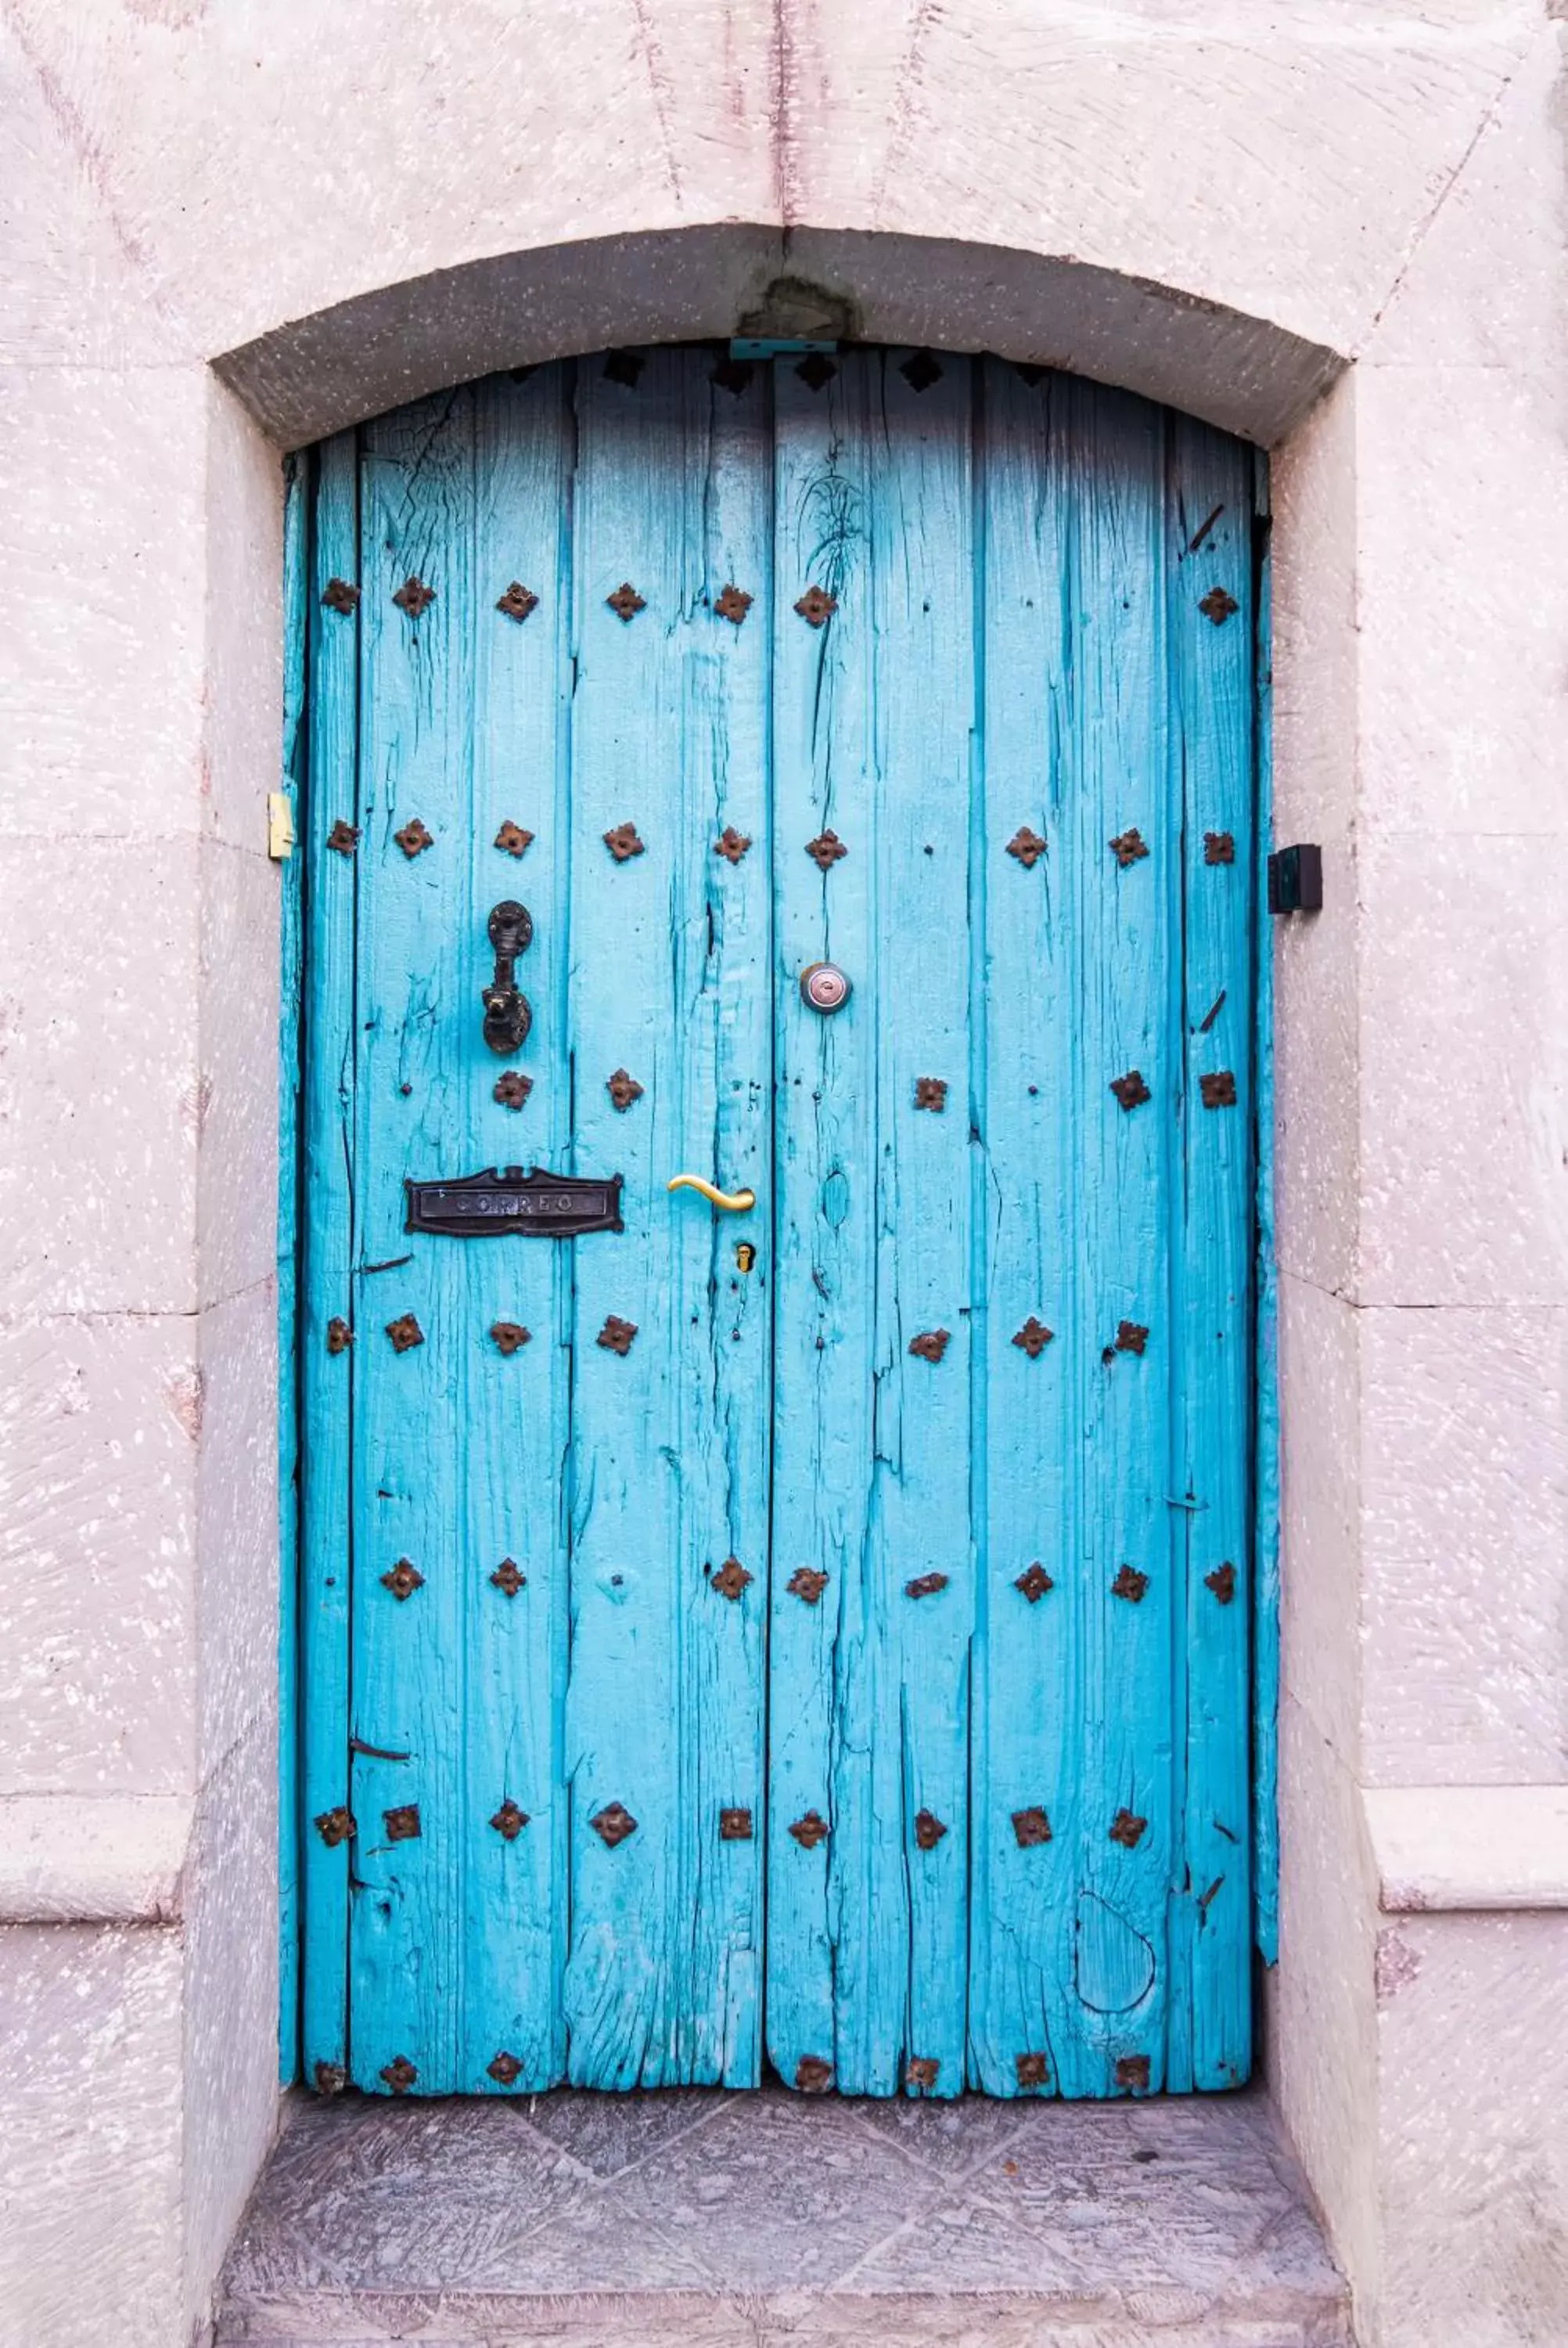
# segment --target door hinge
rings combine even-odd
[[[268,856],[272,860],[283,860],[292,854],[296,838],[292,798],[287,792],[278,791],[268,795]]]

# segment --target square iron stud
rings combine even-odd
[[[526,1586],[526,1578],[514,1560],[507,1556],[489,1577],[492,1584],[509,1597],[515,1597],[520,1590]]]
[[[395,839],[410,861],[434,844],[433,837],[419,818],[415,818],[393,833]]]
[[[938,1593],[948,1586],[949,1577],[940,1571],[932,1571],[910,1580],[905,1585],[905,1595],[914,1601]]]
[[[1148,1327],[1123,1320],[1119,1323],[1114,1341],[1114,1350],[1140,1356],[1144,1354],[1149,1334]]]
[[[710,382],[738,398],[750,385],[754,370],[749,363],[726,355],[711,370]]]
[[[1225,1561],[1204,1577],[1204,1583],[1220,1604],[1228,1606],[1234,1601],[1236,1589],[1236,1570],[1233,1562]]]
[[[910,2057],[906,2065],[906,2085],[912,2090],[922,2093],[930,2091],[936,2086],[940,2069],[939,2058]]]
[[[837,374],[837,368],[829,358],[820,353],[812,353],[799,362],[794,370],[797,376],[814,392],[820,392]]]
[[[1204,836],[1204,862],[1208,867],[1235,866],[1235,841],[1232,833],[1206,831]]]
[[[950,1340],[950,1333],[944,1328],[917,1334],[909,1343],[908,1353],[933,1365],[941,1362]]]
[[[1017,1842],[1021,1849],[1043,1846],[1053,1838],[1048,1815],[1042,1807],[1033,1806],[1011,1813],[1011,1821]]]
[[[712,607],[715,614],[738,627],[743,624],[754,599],[750,593],[741,590],[733,583],[728,583],[715,600]]]
[[[1235,1105],[1237,1097],[1235,1074],[1227,1070],[1204,1075],[1200,1077],[1200,1090],[1203,1106],[1210,1110]]]
[[[618,1112],[625,1113],[634,1102],[643,1097],[644,1089],[624,1068],[618,1068],[607,1081],[607,1089],[613,1106]]]
[[[720,1812],[720,1838],[725,1841],[748,1841],[753,1839],[753,1815],[750,1809],[742,1807],[723,1807]]]
[[[1025,1352],[1030,1360],[1036,1360],[1052,1340],[1054,1334],[1051,1329],[1031,1314],[1012,1338],[1011,1343]]]
[[[490,1819],[489,1825],[507,1842],[515,1841],[529,1822],[529,1817],[512,1798],[507,1797]]]
[[[1049,2066],[1047,2054],[1036,2051],[1020,2054],[1015,2057],[1015,2073],[1020,2087],[1041,2087],[1049,2085]]]
[[[623,387],[635,387],[647,362],[642,354],[633,350],[617,348],[607,353],[603,371],[604,378]]]
[[[825,873],[848,853],[846,847],[833,829],[826,829],[805,845],[805,851]]]
[[[917,1813],[913,1825],[914,1838],[918,1849],[927,1852],[934,1849],[948,1831],[947,1826],[929,1809],[923,1808]]]
[[[503,1356],[511,1357],[531,1340],[531,1332],[522,1324],[503,1321],[498,1321],[491,1325],[489,1334],[498,1351]]]
[[[331,2096],[343,2092],[347,2085],[347,2072],[343,2065],[318,2060],[313,2065],[312,2076],[314,2092],[320,2096]]]
[[[1147,1828],[1147,1819],[1123,1807],[1118,1809],[1109,1829],[1109,1838],[1122,1847],[1130,1849],[1136,1848]]]
[[[630,582],[623,582],[620,586],[605,599],[607,605],[625,623],[630,623],[636,614],[646,608],[646,600],[640,595]]]
[[[1139,830],[1132,828],[1112,839],[1109,843],[1120,867],[1126,869],[1138,860],[1147,858],[1150,851]]]
[[[361,590],[355,585],[335,576],[328,581],[321,597],[322,606],[342,614],[354,614],[361,599]]]
[[[436,599],[436,592],[415,575],[412,573],[394,594],[391,600],[411,618],[417,620]]]
[[[645,845],[641,840],[633,822],[626,821],[603,833],[604,841],[616,863],[622,863],[645,853]]]
[[[1007,852],[1015,859],[1027,870],[1032,870],[1034,866],[1046,852],[1048,844],[1044,838],[1027,826],[1022,826],[1007,844]]]
[[[1134,2091],[1147,2091],[1150,2083],[1151,2070],[1150,2057],[1140,2054],[1119,2058],[1115,2065],[1115,2084],[1120,2088]]]
[[[814,1850],[828,1837],[830,1830],[828,1824],[815,1809],[810,1809],[788,1828],[789,1834],[804,1850]]]
[[[802,1566],[794,1572],[786,1585],[787,1591],[806,1603],[814,1606],[818,1603],[829,1579],[825,1572]]]
[[[1053,1580],[1039,1560],[1030,1564],[1015,1581],[1014,1587],[1022,1593],[1031,1605],[1036,1604],[1055,1587]]]
[[[797,2064],[794,2084],[799,2091],[807,2094],[820,2094],[827,2092],[833,2075],[831,2064],[820,2057],[808,2055],[801,2058]]]
[[[596,1342],[600,1347],[610,1351],[622,1357],[626,1356],[637,1334],[637,1325],[612,1314],[607,1318]]]
[[[924,349],[916,352],[899,366],[898,372],[917,394],[922,394],[941,379],[943,370],[931,353]]]
[[[323,1843],[329,1848],[335,1848],[356,1836],[357,1830],[355,1819],[347,1806],[339,1806],[314,1817],[313,1823]]]
[[[735,1557],[730,1556],[711,1578],[711,1587],[729,1601],[738,1601],[754,1578]]]
[[[405,2093],[416,2081],[419,2075],[416,2067],[405,2056],[399,2054],[391,2063],[381,2069],[379,2075],[395,2095]]]
[[[499,613],[519,623],[526,620],[538,606],[539,599],[536,593],[516,580],[507,587],[495,606]]]
[[[1149,1100],[1152,1096],[1139,1070],[1133,1069],[1116,1080],[1112,1080],[1109,1087],[1124,1111],[1130,1111]]]
[[[329,1355],[337,1356],[347,1351],[353,1344],[353,1333],[347,1322],[339,1316],[335,1316],[328,1322],[325,1336],[325,1345]]]
[[[521,2062],[509,2051],[500,2050],[487,2066],[487,2075],[500,2085],[509,2087],[514,2085],[523,2069]]]
[[[819,586],[812,584],[794,603],[794,610],[815,628],[821,629],[838,607],[836,597]]]
[[[493,1098],[507,1109],[521,1110],[533,1088],[533,1079],[518,1072],[508,1070],[498,1077],[493,1088]]]
[[[384,1812],[384,1828],[388,1840],[394,1842],[422,1838],[422,1828],[419,1807],[416,1803],[393,1807]]]
[[[380,1577],[383,1587],[388,1590],[401,1603],[425,1585],[425,1578],[407,1558],[400,1558],[392,1569]]]
[[[613,1849],[637,1831],[638,1823],[620,1802],[613,1801],[591,1818],[590,1825],[609,1849]]]
[[[343,819],[338,819],[333,823],[325,839],[325,846],[330,850],[346,857],[354,855],[361,836],[360,829]]]
[[[424,1333],[415,1316],[411,1313],[407,1313],[386,1324],[385,1333],[391,1341],[395,1351],[400,1354],[425,1343]]]
[[[752,838],[741,833],[731,826],[726,826],[714,847],[714,853],[736,866],[753,845]]]
[[[1045,366],[1033,363],[1013,362],[1015,372],[1028,387],[1036,388],[1051,371]]]
[[[1239,608],[1237,602],[1223,587],[1215,586],[1199,601],[1198,608],[1216,627],[1224,624]]]
[[[1111,1586],[1111,1593],[1132,1604],[1141,1603],[1149,1587],[1149,1575],[1124,1562],[1120,1568]]]
[[[495,839],[494,846],[519,860],[534,840],[535,835],[508,819],[501,824]]]
[[[938,1113],[945,1112],[948,1086],[948,1080],[928,1076],[919,1076],[915,1081],[915,1107],[918,1110],[927,1110]]]

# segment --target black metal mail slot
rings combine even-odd
[[[555,1175],[540,1168],[489,1169],[466,1178],[427,1180],[405,1179],[407,1200],[406,1230],[465,1238],[512,1233],[565,1239],[597,1231],[621,1231],[620,1196],[623,1177],[590,1178]]]

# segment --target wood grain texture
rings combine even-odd
[[[278,1347],[281,1402],[279,1412],[280,1690],[279,1746],[279,2077],[287,2085],[299,2074],[301,1982],[299,1704],[300,1430],[297,1342],[302,1004],[302,877],[308,855],[297,846],[280,871],[279,1152],[277,1258]],[[311,462],[303,456],[289,458],[285,469],[283,611],[284,636],[284,697],[280,782],[294,813],[296,832],[307,796],[309,746],[306,725]]]
[[[1252,951],[1254,983],[1254,1127],[1256,1152],[1255,1283],[1254,1547],[1252,1642],[1253,1806],[1255,1941],[1265,1963],[1276,1962],[1278,1931],[1278,1748],[1280,1567],[1280,1441],[1277,1349],[1278,1320],[1274,1195],[1273,932],[1266,907],[1267,859],[1272,844],[1272,590],[1268,466],[1266,455],[1254,451],[1254,530],[1259,558],[1255,565],[1254,658],[1255,684],[1254,901]]]

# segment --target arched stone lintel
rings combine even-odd
[[[750,329],[781,280],[818,288],[838,308],[858,340],[988,351],[1127,387],[1269,448],[1289,431],[1346,365],[1344,356],[1270,323],[1179,290],[1056,255],[904,234],[725,223],[554,244],[479,261],[380,288],[276,329],[217,358],[216,369],[280,445],[296,448],[441,387],[501,369],[617,345],[724,337]]]

